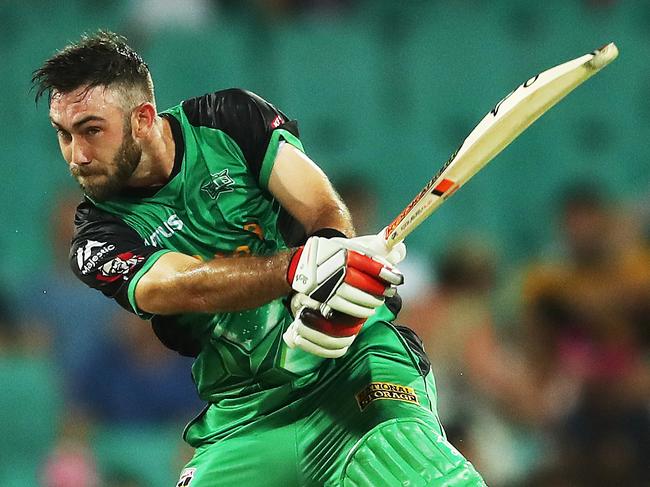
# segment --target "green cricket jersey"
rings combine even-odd
[[[280,207],[266,189],[274,160],[282,141],[302,149],[296,123],[261,98],[244,90],[230,89],[185,101],[161,114],[170,122],[176,148],[174,166],[170,180],[162,187],[152,190],[129,190],[106,202],[86,201],[79,206],[76,218],[76,232],[71,251],[71,262],[74,271],[84,282],[114,298],[127,309],[149,319],[136,305],[134,291],[140,277],[166,252],[175,251],[207,260],[240,254],[271,255],[300,239],[303,230]],[[154,329],[164,344],[186,355],[195,356],[193,375],[201,398],[211,402],[244,394],[247,388],[259,388],[264,381],[278,381],[274,368],[282,359],[281,334],[291,317],[282,299],[277,299],[258,308],[241,312],[151,317]]]

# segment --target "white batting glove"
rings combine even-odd
[[[386,246],[386,242],[383,237],[385,229],[375,235],[368,235],[345,239],[334,238],[333,240],[337,240],[341,241],[342,245],[346,245],[350,248],[374,257],[384,259],[394,266],[398,264],[404,260],[406,256],[406,245],[402,242],[398,243],[391,250]]]
[[[406,257],[406,247],[404,243],[400,242],[391,249],[388,248],[383,237],[384,229],[378,234],[368,235],[351,238],[344,238],[336,237],[332,239],[338,242],[347,248],[372,257],[373,259],[382,263],[388,267],[393,268]],[[395,295],[396,291],[395,285],[392,288],[384,293],[384,297],[390,297]],[[321,312],[328,317],[329,309],[326,303],[321,307]],[[402,279],[401,284],[405,281]]]
[[[303,294],[298,293],[291,299],[291,308],[295,318],[283,335],[284,342],[291,348],[298,348],[311,354],[325,358],[338,358],[345,354],[356,337],[365,321],[365,318],[356,318],[336,313],[329,319],[325,319],[320,312],[320,303]]]
[[[351,243],[351,239],[339,238],[326,238],[313,236],[309,238],[304,246],[295,253],[291,260],[287,276],[293,290],[321,303],[321,312],[324,317],[329,317],[333,310],[357,318],[367,318],[373,314],[376,308],[382,305],[386,296],[395,295],[395,286],[403,283],[403,275],[388,262],[382,259],[374,259],[364,253],[364,247],[358,243]]]

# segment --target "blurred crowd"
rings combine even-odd
[[[435,278],[430,289],[409,305],[401,317],[421,334],[432,361],[438,382],[440,414],[452,440],[483,472],[489,485],[536,486],[642,486],[650,484],[649,452],[650,448],[650,246],[645,231],[647,224],[633,206],[612,200],[596,185],[576,182],[557,194],[556,221],[540,222],[554,238],[536,256],[514,269],[507,265],[507,258],[483,240],[460,240],[434,261],[431,273]]]
[[[62,193],[53,208],[50,223],[51,268],[45,269],[10,304],[8,296],[2,296],[0,303],[0,387],[8,400],[0,402],[4,442],[0,457],[0,484],[4,487],[35,485],[50,487],[140,487],[170,484],[191,455],[180,439],[181,428],[204,407],[195,391],[191,376],[191,361],[168,350],[157,340],[148,323],[123,310],[109,299],[82,284],[70,271],[68,255],[76,206],[81,195],[74,191]],[[153,462],[147,462],[147,448]]]

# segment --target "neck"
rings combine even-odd
[[[169,122],[163,117],[157,116],[154,125],[151,130],[146,139],[141,142],[142,150],[142,154],[140,162],[129,181],[128,187],[152,187],[164,185],[169,179],[174,166],[175,152],[175,144]]]

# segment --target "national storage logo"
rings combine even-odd
[[[372,382],[355,396],[359,407],[362,412],[366,407],[374,401],[383,399],[407,402],[415,404],[420,404],[414,389],[410,387],[401,385],[383,382]]]

